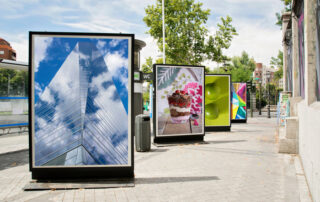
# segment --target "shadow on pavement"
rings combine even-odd
[[[247,140],[226,140],[224,141],[206,141],[207,143],[212,144],[219,144],[230,143],[243,142],[247,142]]]
[[[216,176],[195,176],[191,177],[163,177],[145,178],[135,178],[135,183],[140,184],[151,184],[168,183],[183,182],[202,181],[220,180],[221,179]]]
[[[29,163],[29,151],[27,150],[21,150],[23,151],[18,151],[4,154],[0,154],[0,170],[2,170],[15,167],[18,166],[24,165]]]

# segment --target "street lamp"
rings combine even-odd
[[[268,82],[268,118],[271,118],[270,111],[270,75],[271,77],[269,70],[266,75]]]
[[[163,39],[163,64],[167,63],[166,62],[165,55],[165,17],[164,4],[164,0],[162,0],[162,23]]]
[[[259,84],[259,115],[263,114],[261,112],[261,107],[262,105],[261,100],[261,95],[262,97],[261,92],[262,89],[261,88],[261,83],[262,83],[261,79],[258,80]]]

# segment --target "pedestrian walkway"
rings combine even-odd
[[[129,188],[93,189],[37,191],[25,192],[21,189],[31,180],[27,162],[14,156],[19,162],[12,162],[12,166],[8,168],[0,168],[0,200],[11,201],[117,201],[216,201],[244,201],[249,202],[260,201],[288,201],[292,202],[300,201],[299,188],[295,166],[297,158],[291,155],[277,153],[277,139],[275,135],[276,125],[276,119],[258,118],[248,119],[248,124],[233,124],[231,132],[208,133],[205,137],[206,144],[179,145],[163,147],[152,146],[152,151],[144,153],[135,153],[135,187]],[[18,156],[27,158],[27,152],[22,153]],[[299,175],[301,176],[301,169]]]

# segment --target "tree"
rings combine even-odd
[[[231,17],[221,18],[221,24],[218,24],[218,30],[214,36],[209,34],[209,32],[205,25],[210,14],[210,9],[202,9],[202,3],[195,3],[194,0],[165,0],[165,41],[166,61],[167,63],[199,65],[202,62],[207,59],[220,62],[229,58],[223,55],[223,49],[229,48],[233,36],[237,35],[236,29],[231,25],[232,19]],[[146,24],[149,28],[148,33],[157,40],[158,47],[162,51],[163,44],[162,23],[162,0],[157,0],[155,5],[150,5],[145,9],[146,15],[143,19]]]
[[[277,12],[276,14],[277,20],[276,25],[280,26],[282,29],[282,15],[284,12],[288,12],[292,10],[292,0],[280,0],[282,1],[284,5],[284,9],[280,12]]]
[[[227,73],[231,74],[233,83],[234,82],[246,82],[252,80],[252,72],[254,71],[255,67],[255,62],[253,58],[250,58],[248,54],[244,51],[243,51],[241,55],[242,56],[235,56],[231,58],[231,63],[219,68],[217,68],[212,72],[218,74]]]
[[[272,57],[270,63],[270,64],[275,66],[279,69],[275,72],[274,77],[275,81],[277,81],[281,79],[282,77],[283,79],[283,52],[279,50],[278,53],[277,57]]]
[[[146,61],[142,66],[142,72],[145,73],[150,73],[152,72],[153,64],[153,60],[151,56],[147,58]]]

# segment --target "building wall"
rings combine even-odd
[[[315,103],[309,106],[307,104],[305,101],[303,101],[297,104],[298,108],[299,126],[299,152],[309,187],[310,191],[315,202],[319,202],[320,200],[320,139],[320,103]]]
[[[316,22],[317,0],[293,0],[293,6],[292,21],[293,37],[293,53],[295,56],[298,52],[298,57],[293,57],[292,61],[293,75],[292,81],[293,100],[299,100],[297,104],[293,103],[289,104],[296,107],[291,110],[297,112],[299,132],[298,139],[299,153],[312,197],[314,202],[320,202],[320,101],[317,100],[316,91],[316,71],[319,58],[315,56],[320,53],[316,51],[317,36],[316,29],[317,31]],[[287,54],[284,49],[284,58],[288,58],[288,52]],[[287,69],[287,61],[284,65],[284,71]],[[284,86],[286,81],[289,77],[284,77]],[[287,31],[283,28],[283,32]]]
[[[0,39],[0,59],[16,60],[16,51],[12,48],[8,42],[1,38]]]

